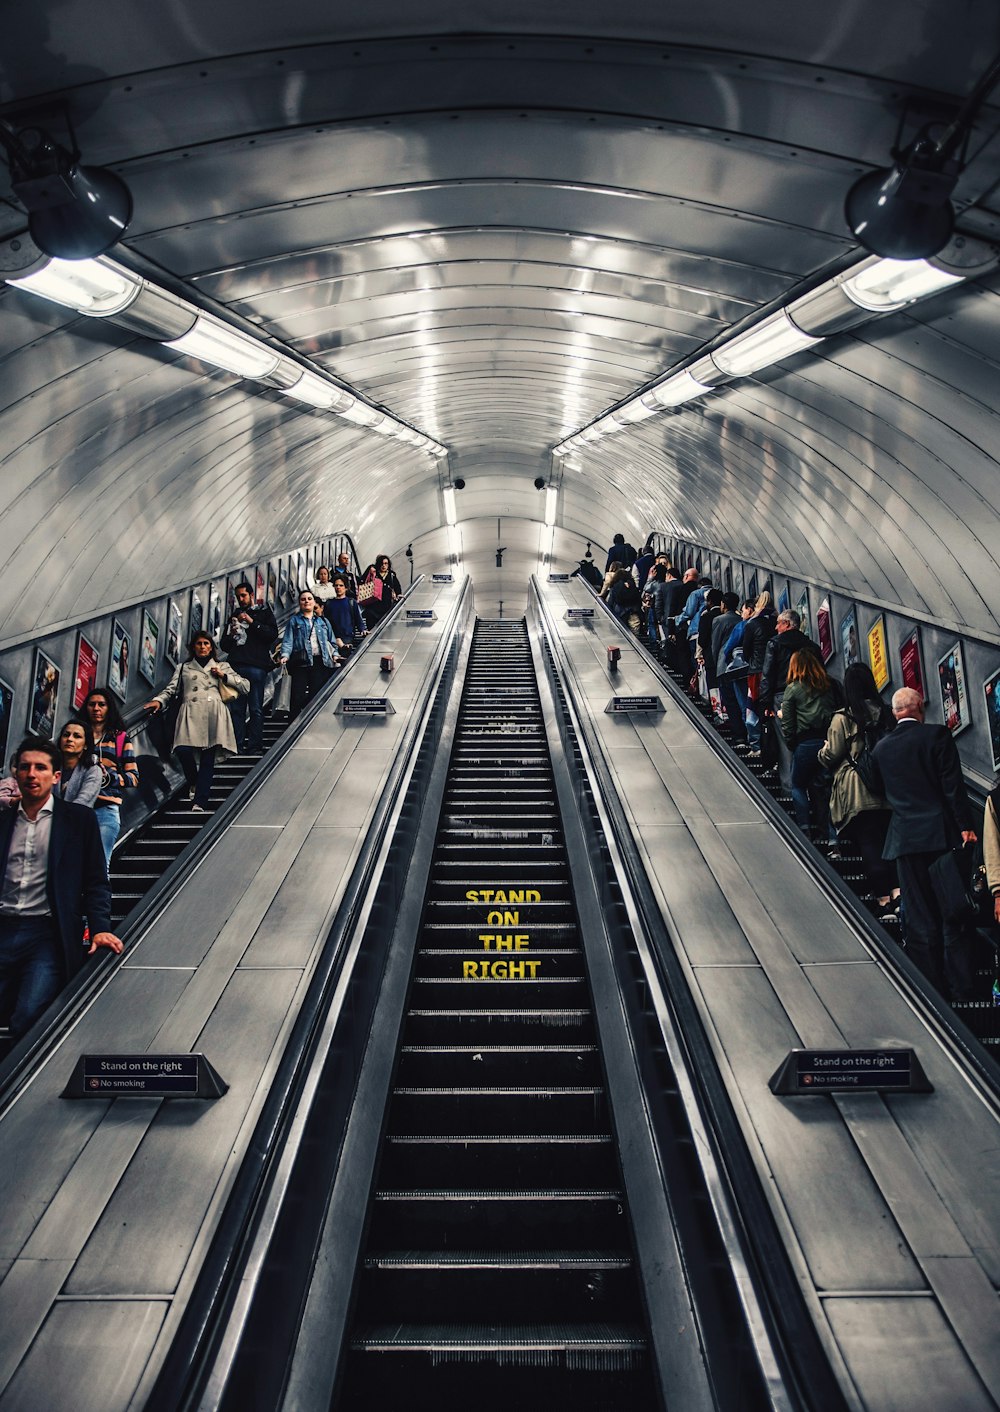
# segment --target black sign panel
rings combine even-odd
[[[408,608],[405,615],[407,621],[429,622],[435,620],[435,614],[434,610],[430,608],[422,609],[414,609]]]
[[[649,696],[614,696],[605,709],[605,713],[642,713],[659,711],[663,709],[662,702],[658,696],[653,695]]]
[[[570,577],[569,573],[550,573],[548,576],[548,582],[553,583],[569,582]]]
[[[432,582],[435,583],[449,584],[453,582],[453,575],[449,573],[434,573],[432,576]]]
[[[342,697],[340,705],[341,712],[346,715],[385,715],[396,714],[393,705],[387,698],[360,698]]]
[[[579,620],[594,619],[596,610],[592,607],[581,607],[575,608],[571,607],[566,610],[566,618],[572,620]]]
[[[229,1088],[202,1054],[161,1055],[157,1054],[97,1054],[80,1056],[62,1096],[66,1098],[97,1098],[102,1099],[126,1097],[149,1098],[218,1098]]]
[[[810,1095],[835,1091],[932,1092],[933,1088],[926,1076],[914,1051],[908,1048],[898,1049],[829,1050],[797,1049],[791,1051],[768,1083],[773,1093],[787,1095]]]

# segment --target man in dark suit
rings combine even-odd
[[[120,954],[124,944],[110,930],[110,892],[103,848],[93,810],[53,797],[62,762],[58,748],[51,741],[28,737],[19,746],[15,759],[15,774],[21,798],[0,817],[0,1015],[9,1016],[10,1033],[15,1040],[26,1032],[83,963],[84,915],[91,930],[90,956],[103,947]]]
[[[893,810],[883,856],[896,861],[905,914],[907,949],[914,962],[943,995],[966,999],[972,987],[970,956],[961,929],[949,927],[933,870],[934,863],[962,843],[976,842],[971,807],[966,793],[958,752],[946,726],[925,724],[923,700],[919,693],[906,687],[893,694],[892,707],[898,727],[879,742],[872,754],[883,794]]]

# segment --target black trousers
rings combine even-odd
[[[947,923],[929,870],[932,863],[941,855],[938,851],[903,855],[896,860],[899,884],[902,893],[905,937],[908,955],[945,998],[958,999],[972,998],[975,993],[974,937],[968,927],[956,927]]]
[[[289,721],[293,721],[302,710],[308,700],[315,696],[333,675],[332,670],[323,664],[321,657],[315,656],[310,664],[291,666],[289,672],[291,680],[290,693]]]
[[[896,865],[882,856],[891,815],[889,809],[870,809],[859,812],[842,830],[842,835],[857,848],[861,858],[862,866],[876,897],[886,897],[898,886]]]

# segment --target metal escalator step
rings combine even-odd
[[[597,1046],[582,1041],[578,1044],[462,1045],[426,1045],[406,1044],[401,1047],[398,1081],[411,1086],[428,1086],[446,1083],[460,1084],[473,1081],[496,1085],[524,1084],[531,1078],[557,1084],[599,1082],[601,1078]]]
[[[569,1133],[603,1129],[608,1124],[607,1105],[603,1088],[582,1086],[510,1087],[469,1087],[416,1089],[396,1088],[391,1095],[387,1130],[398,1135],[456,1135],[465,1133],[483,1135],[504,1131]]]
[[[530,1188],[569,1186],[605,1189],[617,1179],[614,1141],[609,1133],[565,1134],[547,1132],[539,1135],[519,1133],[491,1134],[387,1134],[379,1178],[387,1186],[439,1189],[446,1183],[471,1188],[489,1183],[506,1187]]]

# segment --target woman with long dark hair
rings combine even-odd
[[[392,568],[389,556],[383,553],[376,556],[374,561],[367,568],[359,581],[358,599],[368,630],[373,629],[391,609],[402,594],[400,583]],[[374,590],[363,598],[362,585]]]
[[[65,801],[93,807],[102,786],[103,771],[98,763],[90,722],[74,720],[66,723],[60,732],[57,743],[62,755],[63,763],[59,779],[52,793]]]
[[[803,650],[792,654],[789,664],[787,682],[779,711],[781,731],[792,754],[790,786],[796,823],[808,834],[811,808],[816,813],[818,835],[825,841],[829,832],[827,778],[816,758],[825,742],[830,721],[838,704],[837,690],[814,652]]]
[[[872,749],[879,739],[895,726],[895,718],[880,696],[871,669],[863,663],[854,663],[846,668],[843,681],[845,705],[832,716],[825,742],[817,757],[820,765],[833,774],[830,802],[830,819],[838,834],[856,847],[874,896],[884,914],[900,896],[895,863],[881,857],[892,813],[884,798],[872,793],[860,776],[854,763],[865,748]]]
[[[139,783],[138,765],[134,750],[127,736],[125,724],[120,709],[109,690],[97,688],[89,693],[78,713],[79,718],[89,723],[102,772],[102,784],[94,808],[109,868],[113,848],[120,831],[120,812],[125,789],[137,788]]]
[[[231,714],[222,693],[223,686],[244,695],[249,692],[249,684],[229,662],[219,662],[216,645],[207,632],[197,631],[190,640],[187,660],[178,666],[167,686],[145,706],[146,711],[157,712],[176,696],[180,700],[172,747],[182,767],[192,801],[192,812],[207,812],[217,755],[238,754]]]

